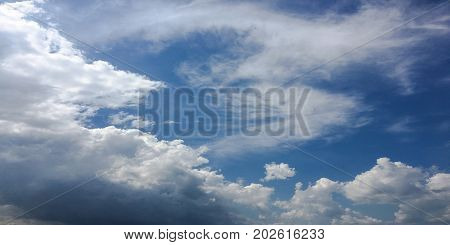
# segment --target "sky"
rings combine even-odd
[[[450,73],[450,18],[448,1],[148,1],[1,1],[0,10],[0,223],[5,224],[446,224],[450,222]],[[172,134],[168,135],[154,130],[155,124],[173,127],[182,123],[172,118],[156,121],[142,119],[138,108],[150,101],[152,93],[161,95],[172,88],[187,88],[195,93],[204,88],[220,89],[230,87],[242,89],[251,88],[264,92],[274,88],[287,94],[290,88],[310,91],[301,112],[310,134],[272,135],[266,133],[250,136],[235,132],[227,136],[220,123],[212,124],[220,131],[212,136]],[[265,101],[263,106],[274,110],[281,117],[296,116],[284,105],[272,105]],[[185,104],[179,108],[163,99],[161,110],[180,110],[190,107]],[[224,119],[226,110],[219,106],[219,121]],[[258,116],[257,104],[248,103],[249,108]]]

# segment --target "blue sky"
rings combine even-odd
[[[2,175],[4,184],[9,186],[25,177],[31,163],[38,173],[28,185],[16,187],[28,194],[19,199],[9,190],[0,190],[0,221],[5,220],[23,212],[63,189],[57,188],[81,182],[95,172],[110,171],[93,185],[42,210],[22,216],[16,222],[84,223],[71,216],[77,211],[51,213],[49,208],[60,209],[83,200],[87,194],[103,190],[107,193],[81,215],[90,223],[301,223],[317,224],[416,223],[423,224],[448,222],[449,217],[450,101],[449,6],[442,6],[389,33],[385,32],[427,11],[443,1],[400,1],[395,3],[380,1],[267,1],[213,1],[135,2],[126,4],[120,2],[82,1],[75,4],[70,1],[33,1],[1,6],[4,16],[0,21],[17,24],[17,29],[0,28],[5,40],[0,55],[5,66],[2,70],[4,88],[23,94],[36,84],[37,88],[21,103],[5,97],[2,119],[11,130],[3,132],[0,150],[4,169],[13,177]],[[307,106],[319,108],[319,116],[304,112],[313,134],[311,138],[295,137],[275,142],[266,137],[191,137],[155,135],[135,136],[129,124],[113,123],[111,117],[127,113],[132,124],[136,112],[134,88],[159,91],[161,84],[177,87],[277,87],[323,63],[328,63],[289,84],[295,87],[307,86],[313,91]],[[112,203],[111,211],[152,206],[143,218],[116,217],[109,219],[92,214],[105,203]],[[264,182],[269,163],[288,165],[296,174]],[[169,211],[148,200],[160,200],[172,209],[175,205],[170,200],[186,203],[172,218]],[[15,68],[21,57],[29,57],[29,70]],[[147,201],[131,200],[123,203],[115,197],[135,195]],[[380,35],[384,35],[338,59],[334,58]],[[59,47],[55,54],[38,50],[53,45]],[[52,24],[56,29],[38,24],[30,16]],[[25,117],[13,112],[11,108],[23,108]],[[205,206],[219,217],[201,211]],[[159,157],[160,147],[168,149]],[[31,137],[21,134],[33,130]],[[47,194],[40,198],[35,195],[41,192]],[[322,162],[329,162],[342,172]],[[61,89],[62,93],[56,93],[53,88]],[[95,63],[100,60],[108,65]]]
[[[448,161],[450,154],[448,146],[449,136],[450,114],[448,110],[449,100],[448,72],[449,58],[445,51],[449,49],[448,36],[432,37],[404,51],[403,59],[407,61],[416,57],[422,57],[409,68],[412,73],[409,78],[417,91],[411,94],[403,95],[393,79],[386,76],[386,68],[370,59],[364,62],[352,65],[336,72],[330,80],[314,81],[314,85],[324,89],[362,96],[363,103],[372,107],[366,114],[372,121],[360,128],[342,132],[343,136],[336,140],[318,139],[301,147],[318,155],[355,175],[371,167],[373,159],[384,156],[390,156],[394,159],[400,159],[414,166],[430,167],[434,165],[448,172]],[[209,33],[193,33],[176,40],[159,53],[143,52],[149,44],[144,41],[126,41],[110,46],[108,52],[138,67],[149,74],[175,85],[185,85],[186,81],[175,72],[181,63],[187,61],[202,61],[214,55],[232,55],[232,46],[228,42],[232,37]],[[297,174],[297,178],[306,182],[312,182],[323,176],[339,180],[346,180],[350,178],[325,166],[295,150],[284,149],[261,153],[247,154],[234,157],[229,165],[230,159],[212,158],[212,164],[221,169],[231,178],[240,178],[243,174],[251,181],[257,181],[261,176],[260,166],[265,162],[278,161],[287,162],[298,169],[305,169]],[[281,1],[271,6],[293,14],[304,14],[312,18],[329,11],[336,11],[341,15],[351,14],[361,7],[361,3],[356,1],[347,1],[343,3],[316,3]],[[409,8],[426,8],[423,3],[410,3]],[[400,123],[404,129],[390,131],[389,127]],[[117,66],[130,69],[118,62]],[[414,34],[412,30],[400,31],[408,33]],[[197,140],[192,144],[200,144]],[[293,190],[283,190],[289,193]],[[246,164],[251,161],[255,164]],[[311,80],[317,80],[312,76]],[[190,143],[189,138],[185,142]]]

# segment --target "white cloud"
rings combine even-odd
[[[361,225],[367,225],[382,224],[383,222],[382,220],[367,216],[363,215],[360,213],[352,210],[348,208],[343,209],[343,210],[341,215],[336,217],[332,219],[331,224],[348,225],[356,225],[354,224]]]
[[[450,190],[450,174],[443,173],[439,173],[435,175],[428,179],[428,181],[427,185],[430,190],[437,192],[449,192]]]
[[[297,183],[294,194],[290,200],[286,201],[279,201],[274,204],[285,211],[281,213],[279,222],[291,224],[352,224],[376,224],[381,222],[381,221],[371,217],[365,216],[359,213],[343,207],[333,199],[333,193],[337,193],[341,191],[342,183],[335,182],[325,178],[321,178],[313,185],[308,186],[304,191],[301,183]]]
[[[96,212],[90,212],[88,206],[78,221],[74,221],[69,207],[56,201],[37,210],[32,214],[44,221],[51,220],[59,222],[83,222],[92,218],[94,223],[110,218],[112,222],[126,222],[131,219],[140,222],[170,223],[174,221],[211,223],[238,222],[229,218],[233,212],[226,202],[253,208],[262,208],[267,206],[272,189],[255,183],[245,186],[228,181],[221,175],[202,166],[208,162],[202,155],[206,148],[195,149],[185,145],[179,140],[163,141],[134,129],[121,129],[110,127],[89,129],[83,123],[100,108],[113,108],[118,109],[136,104],[140,92],[158,88],[162,85],[143,76],[117,69],[105,61],[89,62],[74,45],[56,32],[42,27],[8,6],[12,5],[28,12],[40,11],[29,2],[0,4],[0,32],[2,36],[0,50],[0,168],[2,185],[9,186],[8,191],[0,192],[1,202],[14,204],[0,210],[0,216],[11,217],[11,213],[19,213],[68,189],[72,186],[98,175],[100,179],[94,180],[92,191],[81,188],[71,195],[75,198],[84,198],[81,193],[96,197],[90,202],[94,207],[108,201],[112,208],[120,196],[137,193],[145,200],[136,200],[132,197],[122,201],[134,206],[143,204],[155,207],[144,215],[131,217],[119,215],[112,209],[99,219],[95,220]],[[134,122],[134,117],[121,113],[110,118],[115,123]],[[66,206],[65,214],[60,212],[61,208],[52,208],[52,204]],[[224,202],[208,203],[208,198],[220,198]],[[181,210],[174,210],[176,205],[181,206]],[[102,185],[101,191],[94,188]],[[18,200],[16,193],[22,195]]]
[[[426,173],[419,168],[415,168],[400,162],[393,162],[388,158],[380,158],[372,169],[356,176],[354,181],[347,183],[344,189],[347,197],[356,202],[380,202],[384,203],[389,202],[397,202],[393,197],[401,199],[409,199],[416,195],[420,195],[423,193],[427,178]]]
[[[377,224],[382,223],[415,224],[441,224],[445,222],[450,222],[450,189],[449,174],[439,173],[432,175],[422,169],[399,162],[393,162],[387,158],[379,158],[375,166],[371,169],[356,176],[354,180],[346,182],[337,182],[324,178],[320,179],[315,183],[303,190],[301,182],[296,185],[295,193],[289,201],[278,201],[274,204],[283,210],[279,219],[280,223],[339,224]],[[334,195],[342,195],[352,201],[354,206],[361,204],[371,205],[382,204],[390,204],[397,207],[394,220],[382,220],[362,214],[344,206],[335,200]]]
[[[269,188],[259,184],[252,183],[246,186],[239,183],[230,182],[225,180],[223,175],[217,174],[216,172],[204,170],[200,170],[195,173],[199,176],[205,180],[204,184],[202,187],[205,191],[218,194],[222,197],[224,197],[237,203],[243,204],[260,208],[267,208],[270,204],[270,198],[273,192],[273,188]]]
[[[156,46],[158,51],[175,40],[184,38],[190,34],[203,32],[219,33],[233,54],[232,58],[222,55],[214,55],[205,63],[184,63],[180,68],[180,72],[185,74],[193,82],[230,81],[234,79],[256,79],[274,84],[278,84],[337,56],[398,25],[417,13],[413,11],[409,17],[402,12],[403,5],[375,4],[364,3],[356,12],[348,14],[338,14],[332,11],[316,16],[287,13],[268,4],[252,2],[194,1],[175,1],[171,2],[161,1],[136,1],[124,8],[122,3],[112,2],[103,2],[100,8],[95,8],[94,4],[73,6],[70,2],[60,2],[55,5],[44,5],[61,26],[85,40],[99,44],[112,44],[122,39],[129,38],[147,41],[150,46]],[[427,19],[426,24],[421,22],[413,23],[407,27],[415,31],[415,36],[400,32],[384,37],[330,65],[321,69],[326,74],[343,65],[385,55],[381,62],[392,61],[398,54],[391,51],[412,46],[428,35],[445,35],[448,31],[448,15],[443,14],[436,18]],[[401,67],[392,73],[402,76],[408,72]],[[405,83],[405,79],[399,79],[400,86],[410,89]],[[211,72],[204,74],[204,65],[208,66]],[[303,85],[306,77],[298,82]],[[79,11],[68,11],[74,8]]]
[[[399,223],[422,224],[422,223],[441,224],[444,222],[450,223],[450,174],[442,173],[438,173],[427,179],[427,183],[423,190],[423,194],[416,194],[413,198],[407,199],[408,203],[401,203],[399,206],[399,210],[395,213],[396,221]]]
[[[380,158],[372,169],[356,176],[355,180],[345,183],[343,190],[346,197],[357,203],[376,203],[393,204],[398,206],[398,210],[395,214],[395,222],[400,223],[441,223],[450,221],[450,194],[449,190],[450,182],[446,181],[449,177],[448,174],[440,173],[433,175],[419,168],[410,166],[404,163],[398,162],[393,162],[388,158]]]
[[[274,162],[273,162],[269,164],[265,164],[264,169],[265,167],[265,177],[262,179],[266,181],[275,180],[284,180],[288,178],[293,177],[295,174],[295,168],[290,168],[288,164],[282,163],[278,164]]]
[[[8,3],[1,6],[1,23],[0,32],[2,36],[2,46],[0,71],[2,75],[0,81],[1,123],[8,124],[16,130],[26,127],[35,127],[37,131],[46,128],[59,129],[64,128],[77,127],[82,120],[91,115],[99,108],[114,108],[135,105],[140,91],[146,91],[160,87],[160,82],[151,81],[140,75],[115,69],[111,64],[101,61],[87,62],[79,50],[74,48],[73,44],[61,36],[57,32],[40,27],[37,23],[25,20],[23,14],[7,6],[11,5],[32,12],[40,11],[29,2]]]

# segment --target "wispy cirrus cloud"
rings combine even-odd
[[[368,122],[367,117],[360,114],[371,107],[356,95],[325,88],[322,83],[345,83],[345,79],[335,79],[351,66],[363,64],[382,73],[370,86],[393,87],[402,95],[414,94],[417,86],[412,69],[419,58],[408,52],[431,38],[445,37],[449,32],[448,15],[439,9],[390,33],[386,32],[410,19],[423,13],[427,8],[414,9],[405,3],[376,3],[368,1],[361,2],[355,10],[344,13],[331,10],[318,14],[302,12],[298,13],[288,12],[271,4],[246,1],[241,2],[213,1],[135,1],[131,4],[115,2],[88,3],[76,6],[69,1],[50,2],[41,6],[48,12],[45,16],[53,20],[60,27],[90,43],[109,48],[128,40],[137,41],[155,52],[170,48],[173,43],[186,40],[195,35],[213,35],[211,42],[221,43],[221,52],[215,52],[201,59],[180,60],[175,72],[190,86],[255,86],[259,88],[277,87],[301,75],[291,86],[302,88],[306,86],[311,87],[315,95],[311,95],[304,111],[314,137],[298,137],[292,140],[297,142],[329,136]],[[272,147],[280,144],[263,136],[241,139],[256,145]],[[211,143],[211,149],[226,149],[236,153],[242,148],[235,148],[224,139],[218,138]],[[355,49],[371,40],[370,44]],[[341,56],[351,50],[355,51]],[[308,110],[314,111],[310,116]],[[381,34],[386,34],[375,40]]]

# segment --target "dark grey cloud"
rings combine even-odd
[[[34,210],[23,216],[19,219],[33,219],[43,222],[69,224],[233,224],[243,222],[230,209],[210,200],[212,196],[204,193],[196,183],[187,183],[179,189],[167,188],[162,187],[158,190],[135,190],[119,185],[95,180]],[[8,187],[0,189],[2,203],[10,203],[21,210],[14,215],[21,214],[25,211],[31,209],[78,184],[78,182],[48,182],[38,188],[30,188],[25,185],[20,185],[16,180],[25,176],[15,175],[14,180],[5,182],[3,177],[0,185]]]

